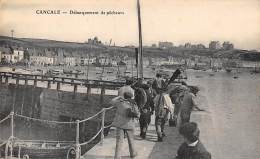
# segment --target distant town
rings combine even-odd
[[[88,65],[103,66],[110,66],[115,67],[119,65],[126,65],[135,64],[136,51],[135,46],[127,46],[123,47],[115,46],[111,39],[109,43],[104,44],[98,37],[90,38],[84,43],[78,43],[55,41],[51,40],[18,38],[6,37],[2,36],[0,39],[0,59],[1,65],[12,65],[35,66],[84,66]],[[236,49],[233,43],[228,41],[221,42],[217,41],[211,41],[208,46],[201,44],[196,44],[186,43],[182,45],[176,46],[171,42],[164,41],[166,42],[159,42],[150,46],[144,46],[144,66],[154,66],[177,67],[185,67],[199,69],[220,68],[227,66],[238,67],[259,67],[257,63],[260,61],[260,52],[253,50],[246,50]]]

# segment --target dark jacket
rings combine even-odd
[[[176,159],[211,159],[211,155],[205,148],[201,142],[199,141],[196,146],[188,146],[188,144],[187,143],[183,143],[179,148],[178,150]]]

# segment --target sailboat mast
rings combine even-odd
[[[138,24],[139,40],[138,56],[138,60],[137,71],[138,73],[137,78],[139,78],[143,79],[143,56],[142,41],[142,35],[141,20],[140,5],[140,4],[139,0],[137,0],[137,4],[138,18]]]

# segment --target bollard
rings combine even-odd
[[[101,90],[100,103],[103,103],[104,99],[105,92],[105,88],[106,87],[102,86]]]
[[[100,145],[103,145],[104,137],[104,128],[105,118],[105,114],[106,110],[104,109],[103,108],[102,115],[101,128],[101,138]]]
[[[76,128],[76,159],[80,159],[80,155],[81,157],[80,152],[81,154],[80,150],[79,135],[79,125],[80,121],[78,120],[76,120],[77,127]]]
[[[60,82],[57,82],[57,90],[60,90]]]
[[[48,81],[47,86],[48,89],[52,88],[51,87],[51,81]]]

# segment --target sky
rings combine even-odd
[[[138,45],[138,29],[136,0],[72,0],[74,1],[65,0],[0,0],[0,35],[11,36],[11,31],[13,28],[15,37],[39,38],[65,41],[82,42],[87,41],[87,39],[96,36],[104,43],[108,44],[111,38],[113,44],[124,46],[125,45]],[[260,50],[260,0],[140,0],[141,6],[142,32],[144,45],[158,44],[158,41],[166,41],[173,42],[175,46],[189,42],[196,44],[202,43],[207,46],[210,41],[215,40],[222,42],[227,41],[233,42],[236,48],[252,50],[251,49]],[[116,11],[125,13],[118,15],[104,15],[100,14],[96,15],[81,15],[69,14],[70,10],[90,12],[96,11],[101,12]],[[59,15],[51,14],[37,14],[38,10],[60,10],[68,13]]]

